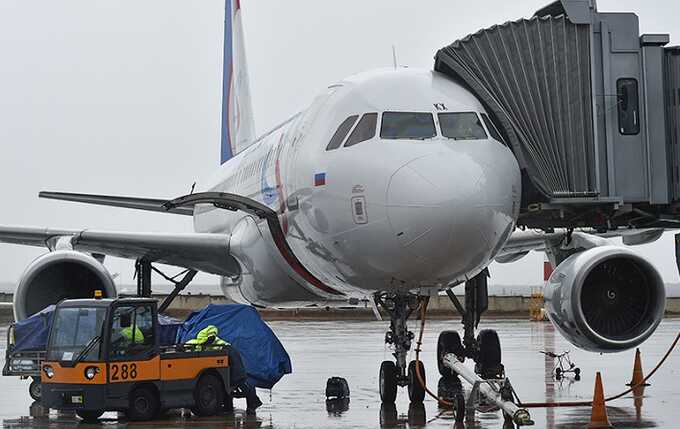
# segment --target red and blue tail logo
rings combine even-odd
[[[241,9],[239,0],[225,0],[225,19],[223,57],[223,78],[222,101],[221,134],[221,163],[225,162],[249,146],[255,139],[255,133],[249,89],[249,85],[241,20]]]

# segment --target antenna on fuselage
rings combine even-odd
[[[396,50],[396,46],[392,45],[393,63],[395,71],[398,67],[397,57]]]

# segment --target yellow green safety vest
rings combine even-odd
[[[128,327],[121,329],[120,334],[130,342],[133,343],[140,343],[138,344],[144,343],[144,336],[141,330],[137,327],[135,327],[134,339],[133,341],[132,327]]]
[[[213,325],[209,325],[197,333],[196,338],[188,340],[185,344],[190,345],[201,345],[206,343],[209,339],[214,338],[214,339],[207,347],[218,345],[228,345],[229,343],[221,339],[218,335],[219,331],[217,327]],[[201,349],[199,346],[197,349]]]

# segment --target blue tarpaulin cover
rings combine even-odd
[[[48,337],[55,307],[54,305],[50,305],[41,311],[24,320],[15,323],[15,351],[41,351],[46,349],[47,345]]]
[[[49,332],[51,325],[54,311],[56,307],[52,305],[26,319],[15,323],[15,346],[14,350],[18,352],[25,351],[35,351],[46,350],[47,346]],[[180,320],[164,315],[158,315],[159,325],[158,331],[160,344],[168,346],[175,344],[175,341],[179,327],[184,323]]]
[[[219,305],[211,304],[203,309],[192,313],[179,330],[177,336],[177,343],[183,343],[197,336],[197,332],[212,324],[218,328],[220,338],[232,344],[234,348],[240,352],[251,385],[262,388],[270,389],[280,380],[283,375],[291,373],[292,369],[290,357],[276,336],[253,307],[246,305],[233,304]]]

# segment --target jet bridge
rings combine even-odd
[[[509,22],[479,31],[439,50],[435,57],[435,69],[464,84],[483,101],[516,156],[523,173],[522,207],[519,224],[530,228],[593,227],[602,230],[622,226],[680,226],[680,147],[680,47],[666,47],[670,39],[667,34],[639,34],[638,17],[633,13],[606,13],[597,11],[595,0],[560,0],[540,10],[531,18]]]

